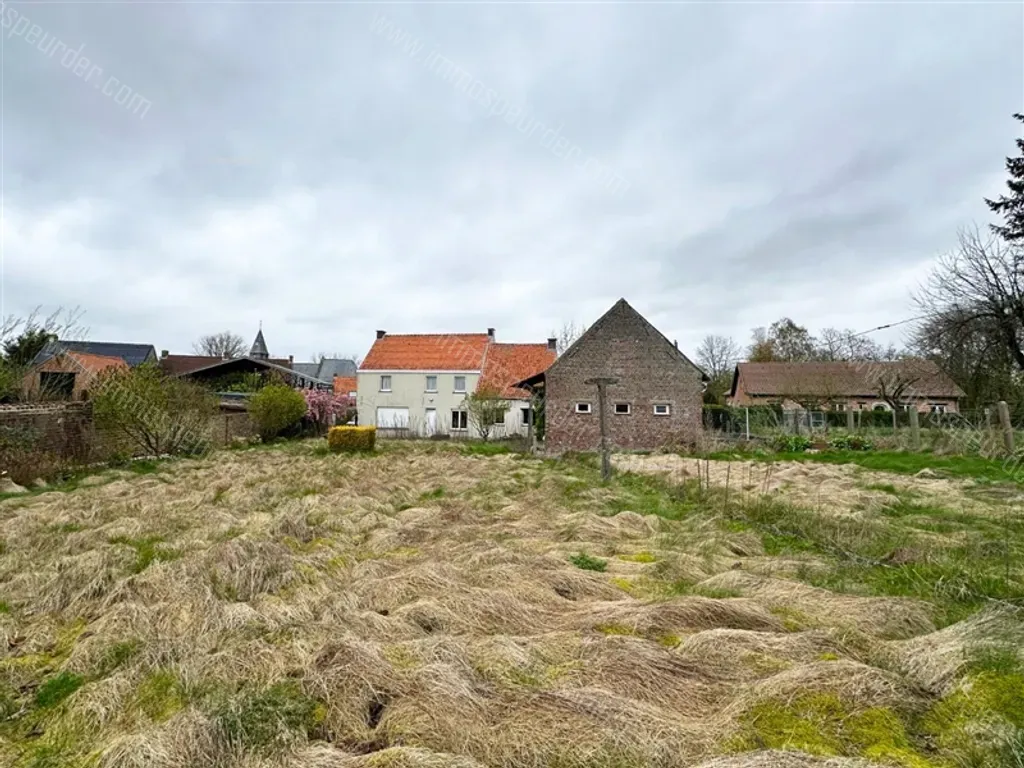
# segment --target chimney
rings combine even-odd
[[[384,338],[386,334],[386,330],[379,330],[379,328],[376,332],[376,337],[378,340]]]
[[[488,338],[489,342],[494,342],[495,340],[495,329],[493,328],[488,328],[487,331]]]
[[[557,351],[557,339],[553,337],[547,339],[547,346],[548,350],[553,351]]]
[[[168,350],[161,350],[161,359],[166,358],[170,355]]]
[[[293,363],[293,355],[289,355],[288,359],[289,365],[289,367],[291,367]]]
[[[677,350],[678,350],[678,340],[674,340],[674,345]]]

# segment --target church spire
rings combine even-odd
[[[268,350],[262,331],[262,322],[260,322],[260,327],[250,350],[249,357],[259,359],[269,359],[269,354]]]

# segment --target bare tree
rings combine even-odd
[[[582,324],[578,324],[574,321],[564,322],[560,330],[556,331],[552,330],[548,336],[556,339],[556,347],[557,355],[560,356],[585,332],[586,328]]]
[[[246,344],[242,337],[229,331],[223,331],[218,333],[206,335],[193,344],[193,350],[199,355],[218,357],[225,359],[232,359],[244,356],[246,349]]]
[[[338,352],[327,354],[322,352],[318,352],[311,357],[311,362],[318,363],[322,362],[325,359],[348,359],[354,361],[357,368],[362,363],[362,356],[355,354],[343,354]]]
[[[697,362],[712,380],[725,375],[731,375],[740,355],[740,349],[731,337],[710,334],[705,336],[696,351]]]
[[[502,397],[500,390],[493,386],[483,385],[474,392],[466,397],[465,404],[469,419],[482,439],[487,442],[496,425],[504,424],[505,416],[509,408],[509,402]]]
[[[940,336],[966,335],[972,326],[984,325],[994,330],[1000,343],[1010,356],[1019,370],[1024,370],[1024,350],[1021,345],[1024,334],[1024,246],[1016,243],[1006,244],[993,235],[982,235],[977,226],[960,231],[956,250],[941,257],[925,285],[915,294],[915,302],[924,316],[924,324],[931,326],[931,333]]]
[[[866,361],[886,359],[887,350],[864,334],[855,332],[851,329],[838,329],[829,327],[822,330],[817,340],[817,346],[816,357],[824,361]]]

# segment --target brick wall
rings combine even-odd
[[[547,371],[545,387],[546,449],[555,453],[571,450],[590,451],[600,448],[600,429],[597,386],[584,384],[585,380],[596,377],[615,377],[619,382],[606,388],[606,422],[610,446],[621,449],[654,449],[696,442],[701,430],[702,381],[700,372],[680,355],[676,348],[624,301],[620,301],[588,331],[574,347]],[[591,414],[575,413],[576,402],[591,402]],[[615,414],[614,403],[629,403],[629,415]],[[668,404],[670,415],[654,415],[654,404]]]

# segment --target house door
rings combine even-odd
[[[426,421],[425,426],[427,435],[431,436],[435,434],[437,430],[437,424],[436,409],[432,408],[426,408],[425,413]]]

